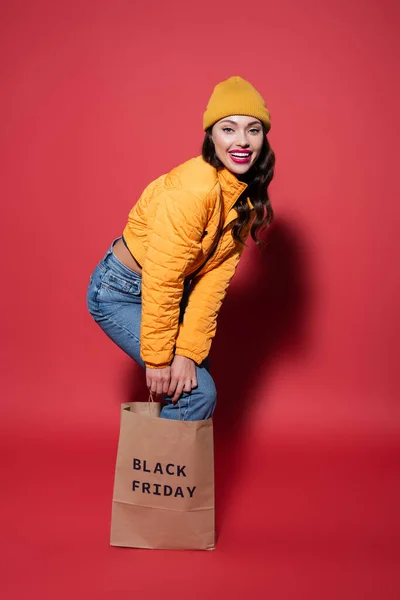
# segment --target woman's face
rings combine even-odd
[[[259,157],[263,145],[264,135],[261,121],[253,117],[243,116],[229,116],[218,121],[213,125],[211,133],[217,156],[227,169],[237,175],[241,175],[247,172]]]

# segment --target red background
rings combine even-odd
[[[0,222],[3,252],[1,384],[2,508],[3,555],[1,585],[7,598],[55,598],[85,589],[92,598],[159,597],[216,597],[224,592],[231,597],[392,599],[400,595],[399,568],[399,316],[400,305],[398,155],[398,8],[395,2],[354,1],[208,2],[134,3],[130,1],[44,2],[2,2],[0,9],[3,216]],[[263,255],[250,243],[222,309],[211,359],[220,401],[215,415],[218,546],[214,553],[125,551],[107,546],[120,402],[144,396],[143,376],[92,321],[84,303],[89,275],[113,239],[120,235],[131,207],[150,180],[202,150],[202,114],[215,83],[236,73],[251,81],[264,96],[272,117],[271,144],[277,156],[276,176],[269,189],[276,215]]]

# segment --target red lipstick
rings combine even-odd
[[[231,158],[233,162],[243,164],[249,162],[251,159],[252,152],[247,150],[239,149],[241,150],[234,150],[229,152],[230,158]]]

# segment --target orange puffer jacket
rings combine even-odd
[[[199,364],[207,357],[215,334],[218,313],[245,245],[232,239],[231,231],[238,212],[232,207],[247,185],[239,180],[226,167],[218,171],[199,156],[191,159],[158,178],[148,185],[129,214],[128,221],[123,233],[127,246],[142,268],[142,295],[141,356],[147,367],[160,368],[170,365],[175,353],[188,357]],[[206,263],[194,277],[182,324],[178,323],[185,278],[195,272],[207,259]],[[250,221],[242,235],[243,240],[247,239],[254,216],[254,209],[249,199],[248,204],[252,210]],[[212,253],[218,238],[216,250]]]

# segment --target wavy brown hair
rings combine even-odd
[[[268,187],[274,176],[275,159],[275,155],[270,145],[266,135],[266,130],[263,124],[264,142],[259,156],[248,172],[241,176],[237,176],[238,179],[248,184],[248,186],[235,203],[234,206],[238,213],[238,217],[236,222],[232,229],[232,235],[234,239],[243,242],[241,238],[241,234],[244,228],[249,222],[251,210],[247,202],[247,197],[249,197],[255,209],[256,217],[251,227],[250,233],[252,238],[258,246],[262,246],[264,242],[258,238],[258,234],[268,227],[273,220],[274,214],[268,192]],[[223,163],[217,157],[211,134],[212,126],[206,132],[202,148],[202,155],[203,159],[218,170],[224,167]]]

